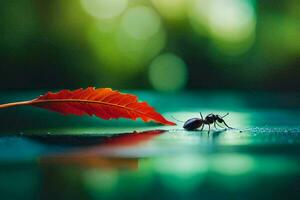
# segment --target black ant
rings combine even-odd
[[[229,127],[223,119],[225,117],[230,114],[228,113],[223,116],[216,115],[211,113],[212,114],[207,115],[204,119],[200,111],[201,120],[200,118],[192,118],[187,120],[186,122],[181,121],[179,121],[184,123],[183,128],[188,131],[193,131],[201,127],[201,130],[199,131],[202,131],[204,127],[204,125],[208,125],[209,127],[208,133],[210,133],[210,125],[213,124],[214,124],[214,127],[217,128],[216,126],[217,124],[220,128],[221,126],[217,123],[222,123],[227,127],[231,129],[233,128],[231,127]],[[175,119],[178,121],[180,120]]]

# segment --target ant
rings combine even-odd
[[[213,126],[217,129],[216,125],[219,125],[217,126],[222,127],[217,123],[222,123],[227,127],[231,129],[233,128],[229,126],[228,126],[224,120],[222,119],[228,115],[230,114],[228,113],[223,116],[216,115],[211,113],[204,118],[203,117],[200,111],[201,120],[200,118],[192,118],[187,120],[186,122],[180,121],[184,123],[183,128],[188,131],[193,131],[201,127],[201,130],[199,131],[202,131],[204,127],[204,125],[208,125],[209,127],[208,133],[210,133],[210,125],[213,124],[215,125]],[[174,118],[174,119],[178,121],[180,120],[178,120]]]

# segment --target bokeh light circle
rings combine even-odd
[[[253,32],[255,28],[256,22],[256,18],[253,4],[248,0],[193,0],[190,6],[189,13],[190,19],[192,23],[193,28],[201,33],[205,32],[209,33],[212,37],[224,40],[225,41],[241,41],[247,39]]]
[[[136,39],[147,39],[156,34],[160,29],[161,25],[161,21],[159,15],[151,8],[143,6],[138,6],[128,10],[124,15],[121,22],[122,27],[127,34]]]
[[[152,2],[158,11],[163,17],[168,19],[171,20],[181,20],[185,18],[186,12],[186,0],[152,0]]]
[[[165,53],[167,54],[160,55],[154,59],[150,65],[149,72],[149,78],[150,82],[154,89],[165,92],[173,92],[178,91],[184,88],[185,84],[186,86],[188,72],[187,71],[187,67],[184,61],[179,57],[175,55],[170,53]]]
[[[226,41],[242,41],[248,38],[252,34],[255,27],[255,16],[254,18],[255,13],[252,5],[246,0],[213,0],[210,5],[209,12],[209,27],[211,32],[213,36],[217,37]]]
[[[145,39],[135,39],[125,32],[121,25],[121,22],[117,20],[114,23],[106,25],[107,19],[104,24],[103,21],[99,21],[99,23],[93,24],[90,27],[87,32],[87,38],[90,45],[93,51],[95,56],[99,62],[99,65],[94,67],[97,73],[108,73],[112,76],[118,76],[119,81],[123,79],[129,79],[141,73],[143,73],[149,62],[156,56],[157,56],[164,47],[166,42],[166,34],[163,28],[160,28],[160,30],[149,38]]]
[[[111,19],[120,15],[127,7],[128,1],[126,0],[81,0],[81,3],[86,12],[92,16],[93,16],[99,19]]]
[[[188,8],[188,15],[193,29],[199,34],[211,38],[215,48],[228,55],[239,55],[244,53],[250,49],[254,42],[256,31],[256,15],[253,1],[249,0],[191,0]]]

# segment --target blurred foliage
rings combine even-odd
[[[100,87],[112,87],[120,89],[155,89],[161,91],[176,91],[184,89],[247,89],[299,91],[300,55],[300,4],[298,0],[276,1],[234,0],[74,0],[57,1],[34,0],[2,0],[0,4],[0,89],[70,88],[83,87],[94,85]]]

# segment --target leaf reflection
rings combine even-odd
[[[120,134],[115,136],[106,137],[102,136],[101,141],[99,137],[93,136],[88,136],[83,139],[87,144],[91,144],[89,140],[97,139],[95,140],[101,143],[87,147],[61,153],[57,153],[40,158],[39,163],[43,165],[69,165],[81,167],[94,168],[104,168],[131,169],[135,170],[138,169],[138,163],[139,159],[132,157],[120,157],[114,152],[124,149],[132,147],[147,142],[151,140],[155,137],[166,131],[162,130],[149,130],[151,131],[136,132]],[[72,141],[78,144],[79,140],[69,140],[71,136],[67,137],[58,136],[56,137],[53,136],[51,141],[52,143],[60,138],[60,143],[64,141],[64,140],[69,142]],[[38,138],[42,141],[45,140],[44,142],[50,142],[44,138]],[[83,138],[85,136],[79,136]],[[85,143],[81,143],[82,146]]]

